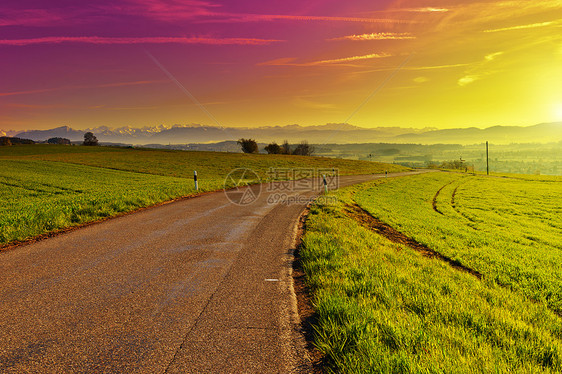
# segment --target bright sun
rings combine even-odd
[[[555,105],[554,110],[554,112],[556,119],[562,121],[562,103],[557,104],[559,105]]]

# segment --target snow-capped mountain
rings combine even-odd
[[[347,124],[329,124],[321,126],[303,126],[297,125],[250,128],[246,127],[224,127],[193,125],[158,126],[138,128],[130,127],[110,128],[106,126],[80,130],[64,126],[48,130],[35,130],[20,132],[14,136],[38,141],[44,141],[53,137],[60,137],[76,141],[82,141],[85,132],[90,131],[102,142],[133,144],[176,144],[220,142],[237,140],[241,138],[251,138],[263,143],[288,141],[294,143],[304,140],[316,144],[378,143],[382,142],[432,144],[440,143],[473,144],[488,141],[498,144],[519,143],[542,143],[562,141],[562,122],[523,127],[517,126],[497,126],[481,129],[473,127],[441,130],[432,128],[419,129],[392,127],[362,128]]]

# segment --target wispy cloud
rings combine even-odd
[[[374,53],[372,54],[363,55],[357,56],[353,56],[335,59],[331,59],[316,61],[308,64],[315,65],[336,64],[356,61],[361,60],[374,59],[390,57],[393,55],[386,53]]]
[[[61,26],[61,24],[93,22],[100,17],[114,17],[122,19],[123,16],[133,16],[167,22],[173,22],[189,20],[194,20],[201,17],[210,17],[216,15],[215,9],[220,6],[207,1],[193,0],[126,0],[114,2],[110,5],[103,4],[93,4],[83,7],[74,6],[58,7],[54,4],[45,4],[43,9],[36,9],[16,10],[4,8],[0,8],[0,26]]]
[[[472,64],[466,63],[461,63],[457,64],[439,65],[428,66],[408,67],[404,69],[407,70],[418,71],[421,70],[431,70],[446,69],[453,68],[470,66]]]
[[[67,86],[48,88],[42,89],[28,90],[5,92],[0,92],[0,97],[24,95],[41,93],[58,91],[65,90],[80,89],[103,88],[118,87],[131,86],[144,85],[164,83],[169,82],[165,80],[142,80],[140,81],[118,82],[113,83],[109,83],[94,85],[89,85]]]
[[[267,14],[228,12],[220,12],[221,5],[207,1],[199,0],[128,0],[109,5],[98,5],[81,8],[73,7],[45,9],[13,10],[0,8],[0,26],[59,26],[63,23],[90,22],[101,17],[113,17],[120,20],[125,16],[141,17],[150,20],[172,23],[186,21],[200,23],[225,23],[258,22],[292,21],[299,22],[335,22],[381,24],[406,24],[419,23],[414,20],[386,17],[385,12],[380,18],[313,15]],[[411,12],[425,12],[444,11],[444,9],[434,8],[413,8],[396,11]]]
[[[484,30],[484,32],[489,33],[507,31],[518,30],[536,28],[550,26],[556,23],[552,21],[547,21],[549,22],[536,23],[524,25],[521,25],[509,27],[494,29]]]
[[[504,52],[497,52],[495,53],[489,54],[485,56],[485,60],[488,61],[492,61],[496,59],[498,57],[504,54]]]
[[[306,67],[310,66],[335,65],[345,64],[351,62],[363,60],[383,58],[392,57],[392,55],[387,53],[374,53],[370,54],[357,56],[352,56],[334,59],[330,59],[307,62],[303,62],[299,63],[296,58],[282,58],[268,61],[257,64],[260,66],[301,66]]]
[[[414,82],[420,84],[425,83],[429,81],[429,78],[428,78],[424,76],[419,76],[421,77],[417,77],[413,79]]]
[[[361,41],[380,40],[399,40],[412,39],[416,39],[416,37],[409,33],[401,33],[383,32],[375,33],[354,35],[350,35],[337,38],[329,39],[334,41],[343,40]]]
[[[195,0],[129,0],[123,3],[99,8],[105,13],[122,14],[126,14],[145,17],[167,22],[172,22],[193,19],[200,17],[211,16],[215,14],[214,9],[220,6],[207,1]]]
[[[470,84],[475,82],[475,81],[487,78],[502,71],[497,69],[491,70],[490,66],[494,65],[493,61],[507,53],[504,51],[498,51],[500,52],[491,53],[484,56],[484,59],[471,65],[468,69],[464,71],[464,75],[460,78],[459,78],[457,82],[459,86],[463,87]]]
[[[140,80],[142,81],[137,81],[121,82],[113,83],[101,84],[96,86],[94,86],[99,88],[114,87],[134,86],[141,85],[164,83],[169,82],[166,80]]]
[[[15,103],[6,103],[8,104],[4,104],[4,106],[12,108],[23,109],[45,109],[64,108],[67,106],[58,104],[56,105],[43,105],[35,104]]]
[[[299,21],[308,22],[312,21],[327,22],[343,22],[358,23],[381,24],[406,24],[419,23],[414,20],[391,18],[367,18],[355,17],[333,16],[301,15],[271,14],[230,13],[213,13],[212,16],[204,20],[199,20],[199,22],[262,22],[285,21]]]
[[[0,9],[0,27],[5,26],[43,26],[56,23],[62,21],[64,18],[63,14],[58,13],[54,11],[50,11],[45,9],[33,9],[16,11],[7,9]]]
[[[65,88],[51,88],[47,89],[43,89],[29,90],[18,91],[4,92],[0,92],[0,97],[11,96],[21,95],[32,94],[40,93],[49,92],[60,90]]]
[[[440,65],[418,66],[410,66],[412,67],[405,66],[400,70],[411,71],[426,71],[446,69],[452,69],[472,66],[474,64],[468,63],[461,63],[457,64]],[[386,68],[371,69],[357,72],[353,74],[365,74],[369,73],[380,72],[392,71],[396,68],[390,67],[384,67]]]
[[[472,83],[482,78],[478,75],[467,75],[462,77],[457,82],[459,86],[463,87]]]
[[[90,36],[78,37],[55,36],[51,37],[46,37],[23,39],[0,39],[0,45],[21,46],[40,44],[79,43],[112,45],[113,44],[198,44],[221,45],[265,45],[283,41],[279,40],[248,38],[224,38],[202,37],[106,37]]]
[[[286,57],[288,58],[281,58],[258,63],[258,66],[297,66],[302,65],[294,62],[298,59],[296,58]]]
[[[109,8],[110,12],[133,14],[165,21],[173,22],[183,20],[196,20],[200,22],[260,22],[281,21],[285,20],[292,21],[314,21],[337,22],[378,23],[412,23],[413,21],[400,19],[386,18],[367,18],[332,16],[304,15],[276,14],[261,14],[247,13],[225,12],[220,11],[220,5],[207,1],[199,0],[129,0],[126,6],[114,6]],[[429,11],[436,8],[421,8],[417,10],[411,8],[411,11]]]
[[[449,12],[450,10],[446,8],[427,7],[423,7],[421,8],[410,8],[396,9],[393,11],[406,12],[427,13],[440,13]]]

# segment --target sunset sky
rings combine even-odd
[[[344,122],[363,127],[393,126],[442,128],[503,125],[532,125],[542,122],[562,121],[562,1],[374,0],[282,0],[238,0],[234,1],[172,0],[3,0],[0,6],[0,130],[45,129],[65,125],[78,129],[97,126],[136,127],[193,123],[226,126],[319,125]]]

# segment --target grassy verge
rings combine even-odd
[[[393,243],[361,225],[345,212],[345,205],[353,203],[354,195],[362,194],[365,203],[369,191],[380,189],[382,185],[370,184],[371,188],[359,186],[337,191],[338,205],[313,205],[307,221],[307,229],[300,256],[313,295],[318,321],[316,326],[315,345],[326,355],[329,372],[362,373],[489,373],[511,372],[534,373],[540,372],[551,373],[562,371],[562,321],[544,304],[531,301],[519,292],[512,291],[486,279],[480,280],[468,273],[458,270],[439,260],[427,258],[406,246]],[[388,183],[400,183],[398,179]],[[427,203],[431,207],[431,197]]]
[[[269,180],[269,168],[338,168],[342,174],[357,174],[404,170],[401,166],[366,162],[312,157],[234,154],[206,152],[191,152],[99,147],[35,145],[0,147],[0,196],[3,203],[0,207],[0,246],[16,241],[26,240],[43,234],[94,221],[180,197],[195,194],[192,178],[194,169],[198,171],[200,191],[212,191],[222,189],[226,175],[233,169],[245,167],[255,170],[263,181]]]

